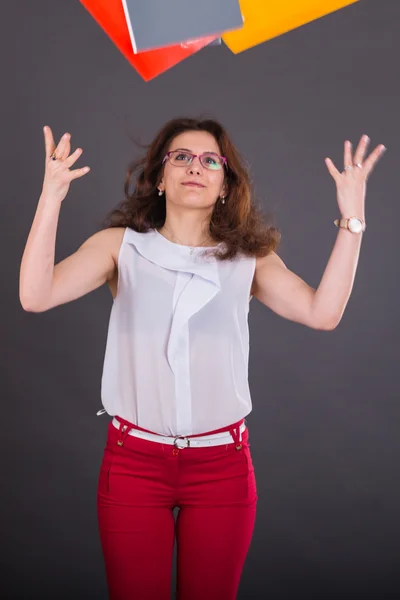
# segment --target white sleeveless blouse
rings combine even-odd
[[[111,416],[117,415],[145,429],[164,435],[192,435],[218,429],[238,421],[250,413],[252,408],[248,379],[249,337],[248,322],[250,292],[255,269],[256,258],[241,255],[233,260],[219,261],[213,257],[204,257],[204,248],[192,248],[171,242],[156,230],[143,234],[126,227],[118,257],[118,290],[111,309],[101,385],[101,398],[104,409]]]

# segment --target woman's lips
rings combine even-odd
[[[203,185],[198,183],[192,182],[185,182],[182,184],[186,186],[197,187],[201,188],[206,187]]]

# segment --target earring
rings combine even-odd
[[[221,197],[221,203],[224,204],[225,204],[225,197]]]
[[[163,191],[161,190],[159,190],[158,195],[161,196],[163,195]]]

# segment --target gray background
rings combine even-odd
[[[323,161],[327,155],[342,167],[342,143],[348,137],[355,143],[365,131],[372,139],[372,146],[383,142],[389,149],[369,181],[366,215],[368,224],[353,292],[340,326],[332,332],[320,332],[286,321],[253,299],[250,314],[251,341],[250,378],[254,408],[248,420],[259,494],[256,529],[241,583],[239,598],[293,599],[298,598],[395,598],[400,592],[399,386],[398,257],[399,204],[398,187],[400,4],[397,0],[363,1],[236,56],[225,47],[207,48],[151,82],[145,84],[78,2],[27,1],[8,3],[0,19],[2,47],[1,146],[2,206],[1,233],[2,286],[1,351],[2,428],[1,563],[0,596],[9,600],[24,598],[106,598],[105,578],[97,530],[95,503],[97,478],[109,417],[95,417],[100,405],[100,381],[111,298],[107,287],[43,314],[24,313],[18,299],[19,264],[41,189],[43,174],[43,124],[51,125],[57,138],[69,130],[73,146],[85,149],[79,165],[89,164],[92,170],[84,179],[74,182],[62,208],[57,239],[57,262],[71,253],[97,229],[107,211],[122,198],[126,166],[138,152],[131,137],[147,142],[169,117],[207,112],[222,120],[251,166],[258,194],[273,213],[284,236],[280,253],[288,266],[313,286],[318,285],[338,232],[332,222],[338,215],[334,184]]]

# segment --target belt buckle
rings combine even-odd
[[[184,437],[185,436],[177,436],[174,440],[174,446],[179,449],[183,449],[189,447],[190,445],[190,441],[189,439]],[[177,441],[179,440],[186,440],[186,445],[181,446],[177,445]]]

